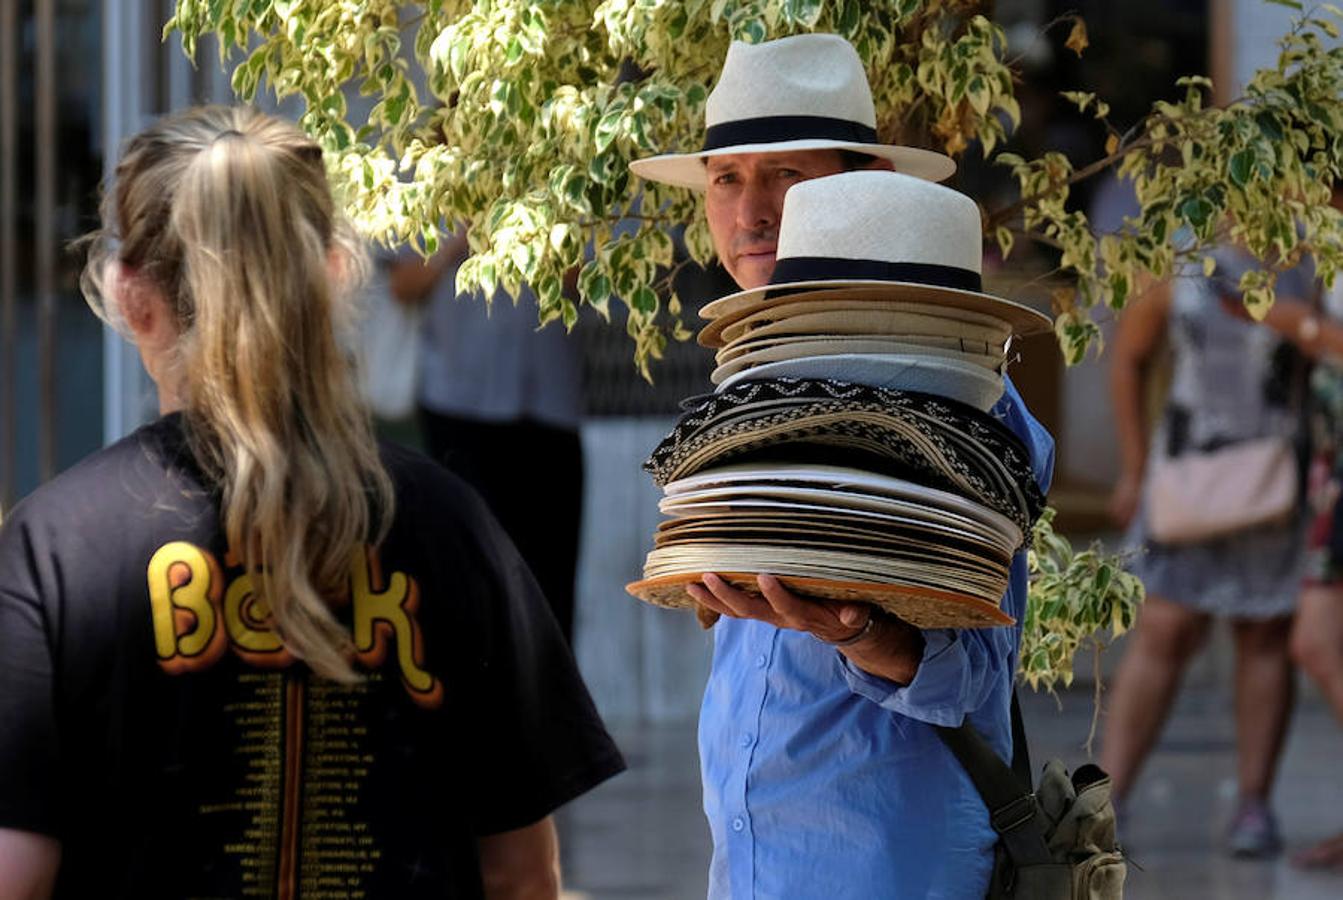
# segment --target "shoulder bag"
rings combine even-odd
[[[1031,792],[1029,755],[1019,706],[1014,692],[1011,703],[1014,751],[1012,769],[1006,765],[967,720],[957,728],[935,726],[941,739],[966,770],[989,810],[991,824],[999,836],[988,900],[1122,900],[1127,868],[1122,849],[1118,843],[1109,776],[1092,763],[1083,766],[1070,776],[1059,759],[1050,760],[1044,768],[1038,790]]]

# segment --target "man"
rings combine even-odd
[[[390,262],[389,289],[397,302],[425,306],[418,384],[418,417],[427,453],[466,481],[482,495],[536,577],[567,641],[572,642],[575,580],[581,529],[584,468],[579,430],[581,411],[581,360],[578,346],[557,323],[542,329],[536,327],[536,302],[528,287],[516,303],[500,291],[488,305],[482,297],[456,293],[455,271],[469,253],[464,231],[448,237],[439,253],[426,262],[408,251]],[[548,510],[544,517],[534,514],[537,508]]]
[[[699,603],[723,616],[715,628],[715,656],[699,723],[705,810],[714,840],[710,897],[965,898],[985,895],[996,837],[977,791],[930,725],[959,725],[967,716],[1005,759],[1012,754],[1008,708],[1020,629],[920,631],[864,605],[815,601],[794,595],[771,576],[759,576],[759,595],[737,590],[710,573],[691,591]],[[637,161],[631,168],[642,177],[705,190],[707,220],[722,264],[744,290],[769,283],[785,194],[796,182],[859,168],[886,168],[939,181],[955,168],[940,154],[877,143],[870,90],[855,49],[836,35],[803,35],[753,46],[733,44],[706,109],[705,151]],[[1047,491],[1053,456],[1053,440],[1030,416],[1011,383],[993,413],[1026,442],[1041,489]],[[1017,554],[1003,608],[1019,622],[1026,606],[1025,554]]]

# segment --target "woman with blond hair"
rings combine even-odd
[[[94,239],[83,285],[90,304],[134,341],[159,391],[161,418],[48,483],[11,512],[0,531],[0,897],[100,896],[556,897],[559,860],[550,812],[623,768],[534,580],[478,497],[430,460],[374,442],[342,338],[352,319],[348,298],[362,264],[358,244],[334,208],[319,148],[293,126],[244,108],[207,107],[164,119],[128,142]]]

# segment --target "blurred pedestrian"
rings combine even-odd
[[[419,422],[428,453],[474,487],[486,501],[537,578],[567,640],[572,641],[576,571],[581,530],[584,471],[579,427],[581,416],[581,368],[577,344],[556,321],[538,329],[536,298],[527,287],[515,301],[500,290],[491,300],[457,291],[456,269],[469,253],[464,233],[448,236],[442,249],[427,261],[407,252],[392,261],[388,279],[392,297],[406,304],[426,304],[418,388]]]
[[[1230,620],[1235,646],[1235,704],[1239,796],[1225,837],[1227,849],[1236,856],[1269,856],[1280,850],[1278,826],[1270,807],[1270,794],[1294,697],[1288,638],[1301,564],[1300,529],[1279,521],[1186,539],[1153,534],[1154,476],[1157,465],[1255,441],[1281,441],[1280,464],[1296,470],[1291,448],[1298,433],[1302,374],[1299,356],[1271,333],[1244,321],[1224,309],[1223,296],[1239,295],[1233,286],[1248,260],[1236,251],[1219,251],[1217,277],[1188,273],[1154,286],[1124,313],[1113,349],[1112,392],[1123,470],[1110,502],[1114,519],[1129,528],[1130,544],[1141,548],[1132,565],[1147,587],[1147,598],[1113,681],[1100,763],[1111,775],[1121,811],[1142,765],[1161,732],[1188,663],[1203,644],[1214,617]],[[1150,430],[1144,420],[1143,372],[1167,338],[1173,354],[1173,377],[1160,421]],[[1289,273],[1281,279],[1284,292],[1305,293]],[[1211,509],[1216,498],[1208,494],[1189,506]],[[1292,519],[1292,487],[1288,487],[1286,516]]]
[[[1323,290],[1319,305],[1289,297],[1279,298],[1262,322],[1316,360],[1311,379],[1312,456],[1308,486],[1309,525],[1305,576],[1290,640],[1292,658],[1316,683],[1337,716],[1343,721],[1343,503],[1338,502],[1343,490],[1343,276]],[[1343,834],[1339,834],[1295,855],[1293,861],[1303,866],[1343,869]],[[1334,208],[1343,209],[1343,190],[1334,190]]]
[[[557,897],[558,853],[550,812],[624,766],[598,718],[544,598],[510,542],[472,490],[430,460],[374,440],[340,333],[352,323],[348,302],[361,251],[332,204],[320,147],[291,125],[244,108],[205,107],[162,119],[127,144],[85,272],[89,303],[129,333],[158,389],[162,417],[45,485],[14,510],[0,530],[0,897],[145,897],[188,896]]]

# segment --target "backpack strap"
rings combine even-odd
[[[1045,839],[1042,820],[1034,793],[1028,788],[1030,767],[1021,715],[1014,690],[1011,703],[1014,750],[1013,768],[1009,768],[967,720],[958,727],[934,726],[940,738],[966,770],[989,810],[991,824],[1016,867],[1053,863]],[[1024,781],[1019,773],[1024,768],[1027,774]]]
[[[1011,768],[1020,783],[1029,789],[1034,784],[1034,771],[1031,762],[1028,742],[1016,691],[1013,687],[1010,702],[1010,714],[1013,748]]]

